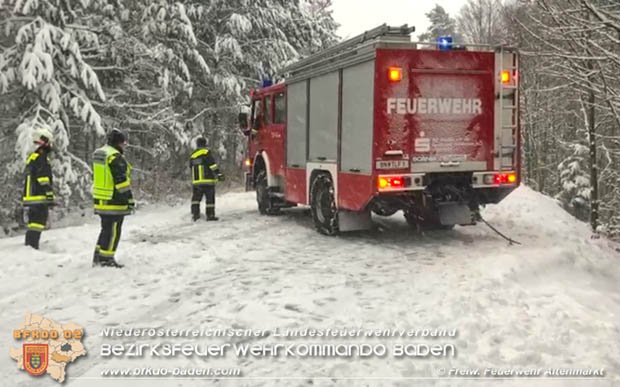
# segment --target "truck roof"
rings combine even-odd
[[[320,75],[341,68],[352,66],[375,58],[377,49],[430,50],[435,51],[437,42],[421,42],[411,41],[411,34],[416,28],[405,25],[398,27],[391,27],[384,24],[362,34],[338,44],[332,47],[312,55],[282,69],[281,74],[286,75],[286,83],[290,83]],[[460,50],[489,52],[508,51],[516,51],[515,48],[501,45],[497,46],[482,44],[460,44],[454,43],[454,47]]]

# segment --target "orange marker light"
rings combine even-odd
[[[378,183],[379,188],[386,188],[388,185],[388,179],[381,177],[380,176]]]
[[[402,70],[401,68],[393,67],[389,69],[389,80],[395,82],[400,81],[402,78]]]
[[[516,174],[510,173],[512,174],[508,174],[508,179],[507,179],[509,183],[515,183],[517,179],[517,178]]]
[[[245,165],[249,167],[250,165],[251,167],[251,161],[250,159],[246,159],[245,161]]]
[[[510,81],[510,72],[508,71],[503,71],[501,77],[502,83],[509,83]]]

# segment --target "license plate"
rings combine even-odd
[[[377,161],[376,164],[376,169],[408,169],[409,167],[409,160],[391,160],[389,161]]]

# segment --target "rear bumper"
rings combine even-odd
[[[431,173],[412,173],[410,174],[383,174],[376,176],[375,182],[376,181],[381,178],[402,178],[405,183],[403,187],[386,187],[382,188],[377,185],[377,194],[397,192],[422,191],[426,189],[429,183],[429,179],[427,177],[431,175]],[[513,183],[493,183],[489,184],[485,183],[485,175],[494,175],[498,174],[515,173],[512,171],[505,171],[501,172],[497,171],[484,171],[482,172],[473,172],[471,178],[470,184],[473,189],[509,188],[511,191],[518,186],[519,179]]]

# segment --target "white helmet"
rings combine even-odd
[[[47,129],[43,128],[39,128],[34,131],[33,136],[33,140],[35,144],[51,146],[53,141],[53,134]]]

